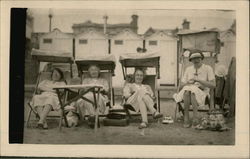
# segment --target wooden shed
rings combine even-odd
[[[101,32],[97,31],[93,29],[94,30],[89,30],[85,32],[78,34],[75,38],[75,58],[78,59],[85,56],[90,54],[95,55],[93,54],[99,55],[108,54],[109,42],[109,41],[106,35]]]
[[[177,38],[175,37],[170,33],[166,33],[163,31],[157,31],[152,34],[148,36],[145,37],[145,47],[147,50],[147,52],[157,52],[161,56],[160,61],[161,66],[160,69],[161,76],[159,81],[160,83],[159,84],[163,86],[173,86],[177,84]]]

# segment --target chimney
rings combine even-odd
[[[187,21],[187,19],[184,19],[182,25],[183,29],[190,29],[190,23],[191,22]]]
[[[104,28],[103,29],[105,35],[107,32],[107,22],[108,16],[106,15],[103,16],[104,22]]]
[[[135,33],[137,33],[138,25],[138,15],[133,15],[131,16],[132,20],[130,24],[131,24],[132,28],[133,29]]]
[[[52,29],[51,25],[52,27],[52,18],[53,16],[52,9],[49,9],[49,16],[48,14],[49,20],[49,31],[50,33]]]

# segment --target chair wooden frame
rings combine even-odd
[[[125,81],[128,75],[129,76],[127,73],[128,70],[126,69],[131,68],[141,67],[144,68],[154,68],[155,70],[155,74],[153,75],[146,75],[146,76],[143,82],[144,84],[148,84],[148,83],[151,79],[153,81],[151,85],[149,84],[151,87],[153,86],[152,90],[153,90],[155,97],[155,106],[154,106],[160,113],[160,92],[158,88],[157,81],[160,77],[160,56],[155,56],[151,57],[148,57],[136,59],[129,58],[127,59],[122,59],[122,61],[120,56],[120,62],[122,66],[123,75]],[[124,96],[121,105],[123,106],[124,110],[131,120],[131,115],[129,111],[130,110],[134,111],[132,106],[127,104],[126,103]],[[137,55],[135,54],[131,55],[133,56]],[[148,78],[150,79],[148,82],[147,79]],[[136,114],[134,115],[138,115],[140,114]]]
[[[38,113],[37,112],[32,106],[30,102],[28,102],[27,105],[29,106],[30,110],[29,110],[26,122],[26,127],[29,128],[30,126],[30,122],[31,114],[33,113],[36,117],[38,119],[40,118]],[[36,95],[37,95],[38,91],[38,87],[39,83],[43,81],[44,80],[46,79],[41,79],[43,75],[44,73],[45,75],[45,73],[50,75],[51,77],[51,72],[39,72],[37,80],[35,87],[35,89],[33,93],[32,98]],[[59,123],[59,127],[61,127],[61,122],[63,118],[63,116],[61,115],[63,115],[61,111],[63,110],[60,109],[58,113],[59,113],[59,117],[60,119]],[[54,116],[49,114],[48,117],[56,117]],[[51,112],[57,112],[55,111],[51,110],[53,111]],[[65,79],[65,83],[67,83],[66,81]]]
[[[129,104],[126,104],[126,100],[125,97],[122,97],[122,101],[121,105],[123,106],[124,110],[129,118],[129,119],[133,118],[131,117],[132,115],[129,111],[129,110],[134,111],[135,111],[133,107]],[[152,87],[154,88],[151,87],[155,95],[154,101],[155,103],[154,108],[158,110],[159,112],[160,110],[160,103],[159,105],[160,101],[159,90],[156,89],[156,86]],[[143,84],[148,84],[147,78],[150,79],[150,77],[152,81],[152,79],[154,80],[153,83],[156,84],[156,76],[154,75],[146,75],[145,79],[147,79],[143,81]],[[140,114],[136,114],[134,115],[138,115]],[[153,114],[148,114],[151,115]],[[129,74],[128,76],[130,76]]]
[[[32,54],[32,59],[36,60],[40,63],[41,62],[60,63],[70,64],[70,77],[72,77],[72,71],[73,57],[69,56],[65,56],[54,54],[53,55],[54,51],[53,50],[49,51],[50,50],[42,50],[32,49],[31,56]],[[39,116],[35,109],[34,110],[30,103],[30,102],[27,103],[30,109],[28,113],[28,114],[26,122],[26,127],[27,127],[31,126],[29,124],[31,115],[33,112],[38,120],[39,118]],[[42,71],[40,73],[40,67],[38,71],[39,73],[36,82],[34,91],[32,97],[32,98],[36,95],[38,90],[38,86],[41,81],[41,79],[42,73],[46,73]],[[60,119],[59,124],[59,128],[61,127],[63,116],[62,118],[63,112],[62,114],[62,109],[60,109],[59,114]],[[64,54],[66,52],[61,52],[61,54]],[[55,52],[58,53],[58,51]],[[67,83],[66,80],[65,82]]]
[[[198,109],[199,112],[208,112],[215,108],[215,88],[210,88],[210,93],[209,91],[210,97],[206,97],[205,105],[206,104],[210,105],[209,106],[209,110]],[[215,62],[215,58],[212,53],[211,53],[209,57],[204,57],[203,61],[204,60],[205,62],[203,63],[210,65],[213,69],[214,71]],[[180,77],[178,83],[180,84],[180,82],[184,72],[188,65],[185,66],[184,63],[188,61],[188,58],[183,55],[182,55],[181,59],[182,63],[181,74],[180,72],[181,76],[181,79]],[[176,120],[177,118],[177,114],[178,112],[182,112],[183,116],[184,114],[184,109],[182,107],[181,103],[183,103],[183,101],[176,103],[175,115],[174,119]],[[181,90],[180,85],[179,86],[178,84],[177,91],[178,93]],[[193,111],[194,110],[190,108],[189,111]],[[211,61],[212,59],[212,63]]]
[[[112,55],[107,55],[108,60],[96,60],[95,57],[91,57],[91,56],[86,59],[81,59],[75,60],[76,65],[77,65],[79,77],[81,78],[81,84],[85,77],[83,77],[87,75],[89,66],[93,64],[94,65],[98,65],[100,69],[100,76],[108,75],[106,77],[106,78],[109,84],[109,88],[108,97],[110,100],[109,104],[108,102],[106,106],[110,108],[113,107],[115,102],[114,97],[114,90],[112,80],[112,76],[115,76],[114,71],[116,65],[113,59],[115,57]],[[99,117],[104,115],[98,115],[98,119],[95,119],[95,122],[99,121]],[[82,117],[82,115],[80,115],[81,119],[84,119],[84,117]],[[81,114],[81,112],[79,113]]]

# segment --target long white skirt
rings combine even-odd
[[[38,106],[40,106],[51,105],[54,111],[55,110],[59,110],[60,108],[60,106],[57,94],[52,92],[42,92],[41,94],[37,95],[35,95],[32,99],[31,104],[33,107],[34,108]]]
[[[209,91],[210,90],[206,89],[204,91],[199,88],[195,85],[187,85],[189,86],[184,86],[182,90],[179,92],[174,94],[173,97],[174,99],[177,103],[183,101],[185,91],[190,91],[190,92],[195,94],[196,100],[198,104],[198,106],[203,106],[205,105],[205,101],[207,96],[209,97]]]

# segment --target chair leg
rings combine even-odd
[[[176,122],[177,118],[177,112],[179,111],[177,102],[176,104],[175,113],[174,119]]]
[[[129,111],[126,107],[125,105],[124,108],[124,109],[126,113],[130,120],[131,119],[132,119],[131,115]]]
[[[83,117],[82,112],[80,108],[78,109],[79,111],[79,115],[80,121],[83,121],[84,119],[84,115]]]
[[[29,123],[31,115],[32,110],[30,108],[28,115],[26,123],[26,127],[29,128]]]
[[[60,114],[59,127],[60,132],[62,127],[63,114],[62,110],[60,110]]]
[[[181,105],[180,103],[176,103],[175,115],[174,119],[176,122],[177,118],[177,113],[181,112],[184,116],[184,110]]]
[[[179,112],[181,112],[184,116],[184,110],[181,104],[182,103],[178,103]]]

